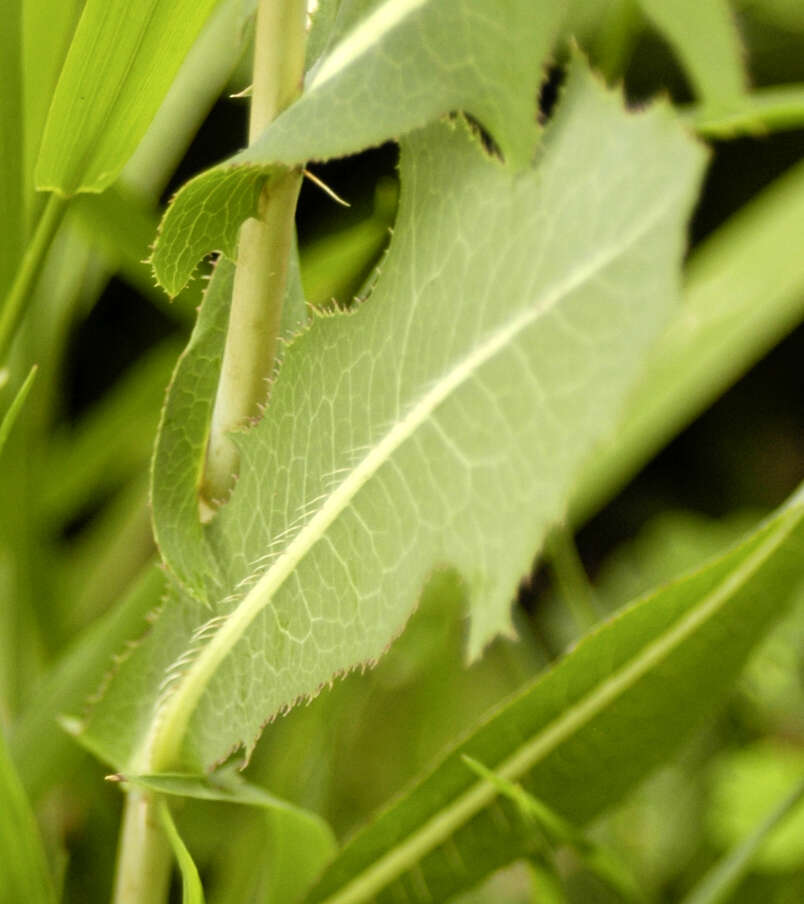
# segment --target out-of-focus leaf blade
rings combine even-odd
[[[25,380],[20,387],[11,403],[0,419],[0,455],[8,437],[30,391],[36,376],[37,371],[37,367],[34,365]]]
[[[790,501],[739,545],[698,570],[639,601],[583,639],[571,653],[492,716],[472,736],[453,750],[429,775],[350,842],[331,865],[307,900],[312,904],[354,904],[365,901],[392,902],[404,891],[412,902],[445,900],[488,872],[527,853],[530,842],[514,804],[497,797],[491,785],[471,779],[462,758],[466,754],[490,766],[500,777],[517,782],[565,818],[581,825],[608,808],[669,755],[729,688],[751,649],[784,610],[784,603],[804,577],[804,486]]]
[[[83,191],[101,192],[114,181],[144,134],[166,94],[175,75],[217,0],[87,0],[70,46],[47,117],[35,173],[36,188],[68,196]]]
[[[685,896],[681,904],[723,904],[750,868],[757,853],[766,841],[800,803],[804,797],[804,777],[800,782],[746,838],[711,869],[689,894]]]
[[[38,498],[43,516],[52,521],[65,520],[84,510],[88,510],[96,499],[147,469],[166,385],[179,353],[179,346],[175,341],[167,340],[154,348],[128,371],[114,387],[71,428],[54,433],[47,450],[42,471],[41,488]]]
[[[141,635],[147,626],[147,616],[158,607],[165,583],[164,574],[156,565],[151,565],[117,605],[90,626],[59,659],[13,728],[9,744],[23,784],[34,800],[61,775],[65,774],[80,751],[74,741],[60,729],[57,720],[61,714],[79,711],[88,696],[99,688],[114,666],[113,658],[130,639]]]
[[[166,801],[160,800],[158,804],[158,810],[161,822],[171,846],[182,877],[182,904],[204,904],[205,899],[201,882],[197,868],[177,829]]]
[[[24,179],[25,198],[29,227],[33,226],[40,212],[44,197],[34,191],[34,170],[48,113],[62,66],[85,0],[61,0],[43,3],[38,0],[23,0],[23,32],[22,37],[25,108],[24,117],[25,170]]]
[[[0,881],[0,904],[55,904],[56,898],[35,818],[11,758],[2,729],[0,729],[0,861],[2,865],[2,877]]]
[[[573,849],[580,861],[586,868],[619,894],[622,900],[635,902],[644,900],[632,876],[612,852],[586,838],[582,832],[519,785],[503,778],[465,754],[463,759],[476,774],[490,782],[499,795],[507,797],[516,805],[525,819],[530,820],[541,829],[550,845],[556,848],[563,846]]]
[[[746,86],[742,48],[739,35],[728,0],[638,0],[646,14],[655,24],[679,56],[699,96],[716,109],[740,97]]]
[[[727,139],[748,135],[757,136],[771,132],[801,128],[804,124],[804,84],[791,84],[759,89],[743,96],[724,110],[714,110],[705,104],[686,110],[684,115],[699,134],[708,138]]]
[[[22,64],[21,54],[22,18],[21,0],[6,0],[0,9],[2,13],[2,26],[0,30],[0,125],[0,222],[2,226],[2,240],[0,244],[0,304],[13,279],[22,255],[26,234],[23,172],[24,122]]]

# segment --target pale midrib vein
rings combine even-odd
[[[332,492],[313,517],[304,526],[254,586],[176,683],[175,689],[157,709],[143,748],[140,771],[159,771],[175,764],[184,732],[201,694],[220,663],[299,563],[367,482],[391,456],[430,416],[450,395],[532,323],[549,312],[559,301],[591,279],[635,244],[660,221],[677,200],[679,192],[673,191],[662,197],[643,220],[612,245],[587,258],[582,265],[544,293],[543,297],[490,335],[432,386],[364,457]]]
[[[784,542],[801,518],[800,510],[796,516],[791,515],[734,571],[696,607],[578,702],[566,710],[500,764],[485,764],[506,780],[513,781],[523,776],[548,754],[582,728],[665,659],[709,619],[714,616]],[[492,802],[499,791],[490,781],[481,780],[378,860],[333,895],[321,900],[319,904],[358,904],[368,899],[450,837],[461,826]]]
[[[344,37],[323,60],[313,77],[307,89],[307,94],[319,88],[381,41],[384,36],[414,12],[431,0],[386,0]]]

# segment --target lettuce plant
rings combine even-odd
[[[658,767],[677,768],[685,740],[706,731],[727,749],[716,715],[755,649],[791,607],[802,576],[804,497],[800,489],[723,537],[715,525],[676,568],[669,542],[661,545],[653,580],[616,606],[585,578],[571,536],[665,444],[801,319],[804,264],[790,244],[804,220],[804,171],[794,167],[689,253],[689,227],[711,154],[705,143],[802,125],[804,93],[796,84],[751,89],[737,11],[726,2],[553,0],[323,0],[310,11],[302,0],[65,0],[51,16],[35,3],[9,0],[3,44],[2,204],[7,236],[0,259],[0,346],[6,390],[0,434],[5,520],[0,536],[5,670],[0,684],[3,901],[95,900],[113,883],[116,904],[168,901],[172,870],[181,877],[183,901],[368,902],[661,900],[667,884],[624,855],[610,822]],[[110,274],[118,273],[178,325],[183,352],[171,332],[69,428],[58,417],[70,328],[98,298]],[[297,225],[297,201],[305,179],[331,193],[316,167],[394,140],[399,149],[397,173],[378,188],[377,213],[314,244]],[[212,103],[250,72],[248,147],[189,179],[160,211],[157,199]],[[632,101],[628,65],[647,36],[675,57],[696,102]],[[803,793],[793,781],[778,809],[689,893],[698,902],[724,900]],[[545,656],[533,621],[513,600],[543,556],[567,605],[557,609]],[[104,818],[78,845],[98,867],[65,857],[72,799],[82,819]],[[739,12],[795,34],[802,17],[758,2]],[[393,710],[402,698],[414,713],[391,728],[373,723],[373,701]],[[674,861],[675,881],[688,888],[717,856],[702,843],[701,868]],[[113,878],[109,835],[119,797],[124,802]],[[368,805],[344,790],[365,775]],[[389,782],[375,776],[396,757]],[[390,804],[390,792],[420,773]]]

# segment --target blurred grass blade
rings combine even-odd
[[[111,265],[126,281],[163,313],[183,326],[192,325],[200,302],[202,281],[193,282],[190,287],[171,302],[162,289],[155,285],[146,260],[158,228],[159,219],[156,207],[125,191],[118,182],[100,194],[87,194],[76,197],[71,203],[71,212],[77,219],[81,228],[107,255]]]
[[[73,428],[55,433],[48,444],[38,495],[41,515],[51,522],[74,517],[77,512],[89,509],[95,500],[147,468],[165,388],[180,350],[173,340],[165,340],[137,362]]]
[[[700,245],[687,266],[683,305],[654,349],[645,372],[612,439],[589,460],[571,507],[571,521],[576,524],[589,517],[679,432],[801,321],[804,311],[804,254],[801,247],[804,234],[804,163],[799,163],[769,186]]]
[[[15,274],[25,241],[25,223],[23,181],[23,106],[22,63],[20,51],[22,24],[21,0],[6,0],[2,5],[2,27],[0,31],[0,125],[2,132],[0,139],[0,220],[3,230],[0,246],[0,299],[4,296]]]
[[[804,84],[789,84],[760,89],[744,96],[724,110],[713,109],[705,103],[681,111],[694,129],[704,137],[721,140],[744,136],[755,136],[777,131],[799,129],[804,127]]]
[[[10,756],[2,730],[0,730],[0,862],[2,866],[2,876],[0,880],[0,904],[55,904],[56,898],[35,819],[31,808]]]
[[[735,848],[713,867],[683,900],[680,904],[724,904],[751,867],[755,856],[763,844],[774,831],[798,805],[804,798],[804,777],[793,790],[744,841]]]
[[[360,833],[339,853],[307,900],[310,904],[355,904],[378,897],[389,902],[404,891],[410,902],[440,901],[472,885],[492,871],[532,851],[532,831],[509,799],[499,797],[492,786],[471,776],[462,758],[465,754],[486,764],[505,780],[521,782],[530,793],[572,822],[582,825],[617,802],[645,776],[667,758],[731,686],[753,646],[784,611],[786,602],[804,575],[801,562],[804,543],[804,485],[789,502],[738,545],[701,568],[643,598],[592,633],[550,671],[534,681],[449,754],[423,780]]]
[[[29,230],[39,217],[46,197],[34,191],[34,169],[48,112],[61,69],[85,0],[60,0],[42,3],[37,0],[22,0],[23,16],[22,28],[24,103],[24,196]]]
[[[678,55],[699,97],[714,106],[728,104],[745,92],[746,78],[743,63],[743,51],[738,30],[728,0],[639,0],[640,5]]]
[[[9,407],[0,420],[0,453],[1,453],[9,435],[26,399],[35,379],[38,367],[34,365],[12,401]]]
[[[81,750],[67,734],[59,730],[57,720],[61,713],[76,711],[83,705],[87,696],[98,688],[110,668],[113,658],[131,638],[139,636],[147,626],[147,617],[158,605],[166,582],[162,570],[155,565],[150,565],[118,605],[92,624],[62,656],[13,728],[10,745],[23,784],[33,800],[69,770],[69,764],[81,755]]]
[[[476,774],[490,782],[498,794],[507,797],[514,802],[525,819],[530,820],[540,828],[552,848],[569,847],[574,851],[582,865],[599,878],[624,900],[633,902],[644,901],[643,897],[634,880],[625,867],[610,851],[590,841],[578,829],[524,789],[521,785],[506,780],[470,756],[464,755],[463,760]]]
[[[167,804],[164,800],[160,800],[158,807],[161,822],[169,841],[181,873],[182,881],[182,904],[204,904],[204,894],[198,871],[192,858],[178,832]]]
[[[68,196],[83,191],[101,192],[113,182],[139,143],[158,110],[180,65],[218,0],[87,0],[67,55],[48,114],[35,174],[36,187]]]

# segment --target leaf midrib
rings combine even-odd
[[[652,230],[678,200],[678,190],[664,195],[641,221],[612,244],[585,259],[582,264],[544,292],[542,300],[533,304],[493,332],[433,385],[355,466],[330,494],[316,513],[301,529],[215,633],[175,684],[171,694],[162,698],[155,713],[140,756],[136,758],[138,772],[158,772],[176,766],[184,733],[201,695],[217,669],[257,615],[268,605],[277,591],[341,513],[345,510],[361,489],[402,444],[409,439],[440,405],[519,334],[573,291],[602,271]]]
[[[624,665],[541,730],[537,735],[520,747],[499,765],[491,764],[496,774],[506,780],[515,781],[531,769],[543,758],[590,721],[667,657],[719,610],[784,542],[800,518],[800,511],[792,513],[750,556],[695,607]],[[441,810],[418,829],[334,894],[320,900],[319,904],[357,904],[367,900],[453,834],[457,829],[490,803],[498,794],[494,784],[480,779],[447,807]]]

